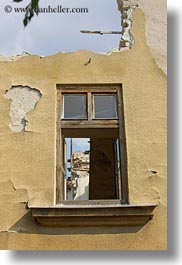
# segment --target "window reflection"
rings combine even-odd
[[[76,94],[78,95],[64,95],[64,118],[67,119],[83,119],[87,118],[86,100],[86,95],[80,95]]]
[[[110,119],[117,118],[117,114],[116,99],[116,95],[94,95],[94,118],[99,119]]]

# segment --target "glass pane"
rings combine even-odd
[[[82,119],[87,118],[86,103],[86,95],[64,95],[64,118],[67,119]]]
[[[116,99],[116,95],[94,95],[94,117],[99,119],[108,119],[117,118],[117,114]]]

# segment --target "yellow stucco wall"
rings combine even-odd
[[[132,31],[136,42],[131,50],[119,52],[115,52],[109,55],[93,53],[89,51],[80,51],[72,53],[60,53],[49,57],[29,56],[23,57],[13,62],[0,61],[0,187],[0,249],[90,249],[97,250],[102,249],[107,250],[111,249],[124,250],[135,249],[140,250],[167,249],[167,216],[166,209],[167,205],[166,192],[166,76],[156,63],[155,59],[146,43],[146,37],[145,33],[146,23],[145,17],[141,9],[136,9],[134,16],[134,22]],[[94,83],[123,83],[123,93],[128,160],[129,194],[131,204],[146,204],[157,203],[158,205],[154,213],[154,219],[138,231],[133,232],[129,229],[119,228],[92,228],[48,229],[40,227],[33,222],[30,214],[25,206],[26,202],[35,206],[54,205],[55,201],[56,135],[56,84],[68,84],[76,84],[83,83],[87,84]],[[27,124],[25,132],[14,133],[9,127],[11,120],[9,114],[11,101],[4,97],[5,91],[16,85],[28,86],[39,90],[42,95],[35,109],[26,115]],[[88,66],[84,66],[90,57],[92,61]],[[153,175],[151,171],[158,171]]]

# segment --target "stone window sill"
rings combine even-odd
[[[153,211],[157,205],[88,205],[81,205],[77,206],[73,205],[60,205],[52,207],[30,207],[32,215],[34,219],[38,224],[42,226],[53,227],[88,227],[106,226],[142,226],[144,225],[153,218]]]

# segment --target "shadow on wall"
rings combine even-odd
[[[143,226],[129,227],[65,227],[67,228],[59,227],[45,227],[38,225],[34,219],[33,221],[30,210],[24,216],[9,229],[9,232],[15,232],[22,233],[31,234],[60,235],[66,235],[87,234],[114,234],[133,233],[137,233],[142,227]]]
[[[180,202],[179,193],[179,189],[180,185],[179,180],[179,163],[181,163],[180,158],[178,158],[179,150],[179,129],[181,117],[179,117],[179,105],[180,99],[179,95],[181,88],[179,82],[179,78],[181,75],[180,63],[180,59],[179,54],[181,49],[180,44],[181,27],[180,20],[181,22],[180,12],[173,11],[169,11],[168,16],[168,81],[168,150],[171,150],[168,153],[168,253],[171,258],[179,257],[179,253],[181,252],[179,242],[179,226],[179,219],[180,221],[179,212],[179,200]]]

